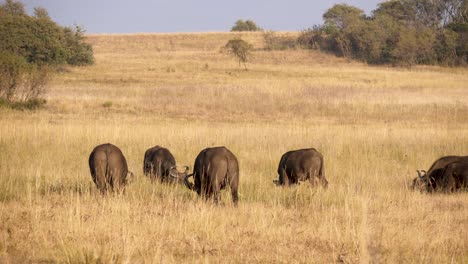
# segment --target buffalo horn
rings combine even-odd
[[[188,179],[193,176],[193,173],[191,174],[186,175],[184,179],[184,183],[187,188],[191,190],[193,190],[193,183],[190,183]]]

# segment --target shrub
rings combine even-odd
[[[35,64],[27,63],[23,57],[10,53],[4,53],[0,55],[0,98],[10,102],[16,101],[23,102],[37,98],[43,94],[45,86],[48,80],[50,69],[46,66],[39,66]]]
[[[74,28],[65,27],[63,31],[65,36],[64,40],[64,44],[66,48],[66,62],[71,65],[82,66],[87,65],[94,64],[94,60],[92,46],[89,44],[84,42],[84,29],[78,26]]]
[[[113,104],[112,101],[107,101],[102,104],[102,105],[104,108],[108,108],[112,107]]]
[[[33,101],[43,94],[52,69],[64,65],[88,65],[94,63],[92,47],[84,41],[83,35],[84,31],[81,27],[69,28],[60,26],[51,20],[46,10],[42,8],[35,8],[33,16],[29,16],[25,11],[24,6],[20,1],[8,0],[0,6],[0,98],[10,103],[17,102],[33,102],[25,108],[33,108],[38,104]]]
[[[37,99],[30,99],[26,101],[22,102],[9,102],[3,99],[0,99],[0,107],[6,107],[17,110],[34,110],[38,109],[47,103],[45,99],[39,99],[35,98]]]
[[[235,38],[237,39],[233,39],[229,40],[225,47],[227,50],[229,52],[238,59],[240,67],[242,62],[244,65],[244,67],[247,71],[246,63],[249,58],[250,58],[252,49],[253,49],[253,46],[245,41],[239,38]]]
[[[263,35],[266,50],[281,50],[292,49],[296,48],[297,44],[297,40],[293,37],[285,36],[278,35],[276,32],[272,31],[266,31]]]
[[[241,19],[238,19],[235,24],[231,29],[231,31],[259,31],[263,30],[261,28],[257,26],[255,22],[251,20],[247,20],[245,21]]]
[[[28,63],[54,65],[66,63],[66,49],[62,42],[63,37],[61,33],[62,29],[50,20],[32,18],[34,17],[7,15],[0,17],[0,39],[3,39],[0,43],[0,50],[3,52],[10,52],[16,54],[25,58]]]

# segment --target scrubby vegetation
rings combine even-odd
[[[285,34],[279,34],[276,32],[269,30],[271,31],[265,31],[263,35],[264,38],[265,50],[281,50],[292,49],[297,48],[298,44],[297,38],[293,36],[283,35]]]
[[[245,69],[247,69],[246,63],[250,57],[253,49],[253,46],[244,40],[240,38],[236,38],[228,41],[224,48],[230,53],[238,59],[239,65],[243,64]]]
[[[74,28],[62,27],[51,20],[46,10],[42,8],[35,8],[33,17],[27,14],[22,3],[12,0],[8,0],[0,6],[0,61],[0,98],[9,103],[25,102],[38,99],[43,93],[51,72],[53,72],[54,67],[66,64],[73,65],[88,65],[94,62],[92,47],[84,42],[83,29],[78,26]]]

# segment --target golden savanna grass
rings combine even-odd
[[[52,80],[46,96],[49,103],[45,108],[34,112],[0,109],[0,263],[46,262],[86,263],[179,263],[183,262],[246,263],[354,263],[358,262],[409,263],[468,263],[468,193],[426,195],[409,190],[408,185],[418,169],[427,169],[436,158],[450,154],[468,154],[468,69],[462,68],[416,67],[409,69],[367,65],[307,50],[264,51],[262,33],[197,33],[180,34],[89,35],[87,39],[94,46],[96,65],[89,67],[65,68]],[[219,206],[202,200],[183,186],[153,184],[141,174],[144,150],[157,144],[170,148],[180,165],[192,165],[196,155],[205,147],[225,145],[237,155],[240,165],[240,202],[237,208],[232,206],[229,192],[223,192],[222,202]],[[87,159],[95,145],[110,142],[121,148],[136,178],[122,196],[101,196],[90,178]],[[324,156],[326,176],[330,184],[327,190],[302,184],[292,188],[277,188],[273,186],[279,159],[286,150],[315,146]],[[255,50],[246,72],[222,48],[228,40],[239,35],[254,45]],[[298,33],[281,33],[293,37]]]

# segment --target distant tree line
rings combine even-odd
[[[323,16],[324,24],[312,28],[303,32],[298,40],[301,45],[330,52],[339,56],[353,58],[375,64],[390,64],[408,66],[416,64],[468,65],[468,0],[390,0],[379,4],[369,17],[362,10],[345,4],[338,4],[327,10]]]
[[[37,99],[43,91],[51,72],[56,66],[65,65],[88,65],[94,63],[92,47],[84,42],[83,29],[77,26],[73,28],[60,26],[50,19],[47,11],[43,8],[35,8],[33,16],[28,15],[25,11],[24,5],[20,2],[12,0],[8,0],[0,6],[0,100],[8,102],[22,102]]]

